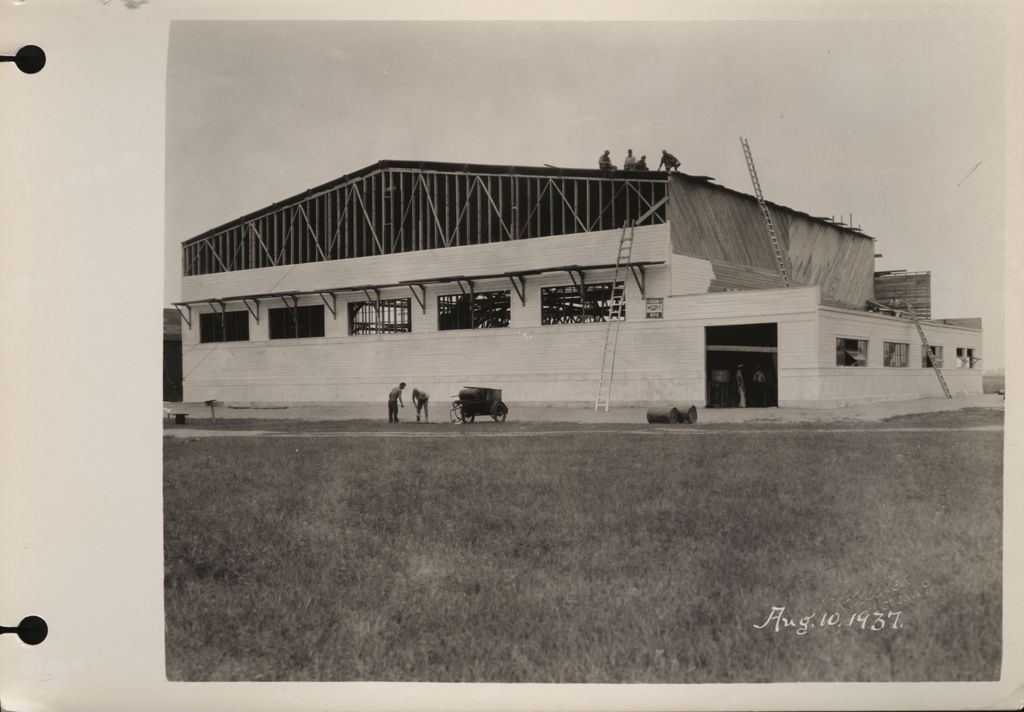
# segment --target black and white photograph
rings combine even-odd
[[[172,680],[329,680],[605,683],[996,680],[1001,664],[1002,316],[1002,56],[983,18],[972,24],[926,23],[180,22],[171,26],[167,82],[167,389],[164,466],[167,676]]]
[[[0,710],[107,711],[501,710],[1018,709],[1024,702],[1024,484],[1020,477],[1021,414],[1015,399],[1024,302],[1020,297],[1024,4],[1012,2],[532,2],[285,0],[6,0],[0,13],[0,449]]]

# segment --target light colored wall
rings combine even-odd
[[[670,257],[670,268],[671,294],[678,295],[702,294],[710,291],[711,282],[715,277],[712,265],[709,260],[692,257],[676,253],[672,253]]]
[[[819,311],[819,335],[818,354],[821,366],[820,389],[816,398],[821,405],[843,405],[861,402],[942,395],[941,387],[933,369],[921,366],[923,346],[912,321],[876,314],[858,313],[823,307]],[[930,344],[943,346],[944,366],[941,371],[952,393],[982,393],[982,368],[964,369],[956,368],[956,347],[975,348],[975,356],[982,356],[982,332],[978,330],[923,322],[923,327]],[[840,367],[835,366],[835,338],[868,339],[868,365],[862,368]],[[883,345],[885,341],[909,344],[909,366],[905,368],[884,367]]]
[[[412,334],[348,336],[348,302],[362,300],[360,295],[339,295],[336,320],[327,311],[324,338],[268,340],[266,309],[281,306],[275,299],[261,302],[259,324],[250,318],[250,342],[199,344],[198,317],[184,333],[185,399],[191,401],[211,399],[248,402],[333,401],[371,402],[381,400],[398,380],[422,387],[442,401],[466,384],[502,387],[509,402],[589,403],[595,398],[607,324],[540,325],[540,292],[543,287],[571,283],[568,274],[554,273],[528,279],[525,307],[513,293],[510,328],[437,332],[437,295],[458,293],[457,285],[429,285],[425,315],[413,301]],[[704,326],[771,321],[781,314],[780,343],[792,344],[793,353],[806,352],[806,324],[816,305],[816,290],[768,290],[761,292],[704,294],[685,298],[669,296],[669,269],[664,267],[647,270],[646,296],[665,298],[664,319],[645,319],[644,300],[634,279],[627,279],[627,321],[621,323],[612,396],[615,403],[705,404]],[[476,285],[479,290],[508,288],[508,280],[487,280]],[[382,298],[408,297],[408,289],[394,288],[382,291]],[[612,270],[588,273],[588,281],[610,280]],[[299,305],[321,304],[319,296],[302,296]],[[210,307],[196,305],[196,315]]]
[[[282,305],[279,299],[262,300],[259,323],[250,318],[250,342],[199,344],[198,314],[211,308],[195,305],[192,328],[182,331],[186,401],[215,399],[239,402],[376,402],[400,379],[431,392],[438,404],[467,384],[501,387],[509,403],[593,403],[599,378],[607,324],[540,325],[540,289],[572,282],[565,272],[528,277],[525,306],[512,293],[510,328],[438,332],[437,295],[459,293],[457,284],[428,285],[425,314],[414,300],[411,334],[348,336],[348,303],[365,299],[358,293],[338,294],[336,319],[327,311],[324,338],[268,340],[267,310]],[[621,324],[612,394],[613,404],[705,404],[705,326],[774,322],[778,325],[780,406],[831,406],[885,398],[904,398],[939,393],[933,370],[920,368],[920,344],[910,321],[821,307],[818,287],[703,293],[709,279],[707,261],[668,253],[668,230],[662,225],[638,229],[633,260],[670,260],[670,264],[647,269],[646,296],[664,298],[664,319],[645,319],[644,299],[632,277],[627,278],[627,320]],[[189,278],[185,299],[375,283],[460,274],[487,273],[560,265],[614,262],[619,232],[545,238],[498,244]],[[981,334],[978,330],[929,324],[926,328],[952,364],[957,346],[969,346],[981,356]],[[869,339],[870,365],[865,370],[834,367],[835,336]],[[884,339],[911,343],[909,369],[882,368],[881,351]],[[981,368],[972,370],[944,370],[953,391],[981,392]],[[476,290],[511,289],[507,278],[478,281]],[[412,296],[406,287],[384,289],[383,299]],[[611,280],[612,270],[587,272],[588,282]],[[305,295],[299,305],[323,304],[318,295]],[[228,309],[244,309],[239,302]]]
[[[776,323],[778,330],[778,400],[783,407],[815,398],[819,371],[816,355],[819,289],[815,287],[799,288],[715,293],[672,297],[669,301],[672,309],[666,309],[667,317],[684,322],[691,331],[692,342],[698,346],[687,352],[688,372],[693,387],[699,390],[700,403],[705,401],[704,327],[760,323]]]

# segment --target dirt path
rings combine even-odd
[[[1001,432],[1004,428],[998,425],[958,427],[856,427],[834,428],[813,427],[803,428],[779,428],[705,429],[682,426],[641,429],[591,429],[546,431],[542,430],[486,432],[465,430],[458,432],[427,431],[423,432],[352,431],[316,431],[294,432],[259,430],[229,430],[177,429],[164,431],[165,437],[184,438],[217,437],[298,437],[411,438],[513,437],[572,436],[586,434],[622,434],[668,436],[729,435],[737,434],[774,433],[839,433],[871,431],[881,433],[936,432]]]

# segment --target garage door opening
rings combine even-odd
[[[707,407],[776,407],[778,403],[778,376],[777,323],[759,323],[705,328],[706,359]]]

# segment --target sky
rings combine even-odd
[[[714,177],[718,183],[748,193],[752,190],[738,137],[749,139],[765,198],[815,216],[848,216],[876,241],[876,269],[931,270],[933,317],[983,317],[985,330],[984,369],[1003,367],[1004,164],[1005,160],[1003,21],[976,5],[972,14],[934,12],[928,19],[758,22],[174,22],[171,29],[167,78],[165,296],[168,303],[180,297],[180,242],[210,228],[382,159],[395,159],[593,168],[606,147],[620,166],[627,147],[656,164],[662,148],[680,158],[683,172]]]

